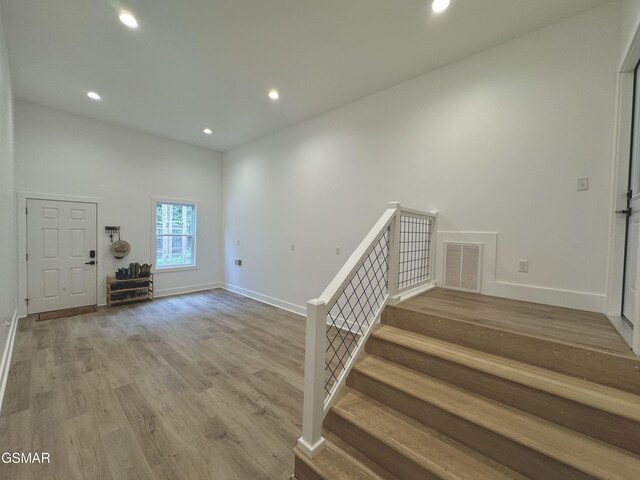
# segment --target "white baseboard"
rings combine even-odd
[[[498,232],[455,232],[439,231],[437,237],[437,246],[436,279],[442,283],[444,267],[444,242],[476,243],[484,245],[482,257],[482,281],[481,294],[532,302],[603,313],[606,311],[606,295],[587,292],[574,291],[537,286],[511,283],[498,280],[497,273],[498,245]]]
[[[603,312],[606,304],[606,296],[597,294],[562,290],[500,282],[485,282],[482,286],[482,294],[531,302],[597,312]],[[301,315],[306,317],[306,307],[301,306],[239,287],[225,283],[220,286],[227,290],[282,309]],[[401,301],[428,290],[437,286],[437,281],[432,284],[422,286],[414,291],[405,292]]]
[[[159,290],[154,291],[154,298],[161,298],[170,296],[177,295],[192,293],[220,288],[223,288],[223,282],[213,282],[211,283],[172,288]],[[101,307],[103,306],[107,306],[106,299],[103,303],[99,303],[97,306]]]
[[[302,316],[306,316],[306,307],[293,304],[289,302],[265,295],[232,285],[225,283],[219,287],[241,295],[288,311]]]
[[[170,296],[197,292],[219,288],[223,288],[223,282],[213,282],[209,283],[194,285],[185,286],[163,289],[154,291],[154,298],[160,298]]]
[[[575,291],[556,289],[545,287],[516,284],[497,281],[499,282],[483,282],[482,287],[482,294],[556,306],[564,307],[603,313],[606,311],[606,295]]]
[[[437,287],[437,282],[429,282],[414,288],[410,289],[390,298],[389,303],[391,305],[395,305],[399,303],[410,299],[424,293]]]
[[[17,308],[14,312],[8,337],[2,354],[2,358],[0,362],[0,413],[2,407],[6,385],[10,367],[13,348],[17,329],[18,319],[18,312]]]

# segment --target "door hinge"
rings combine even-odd
[[[627,199],[631,199],[633,195],[633,191],[632,190],[628,190],[626,195],[627,197]]]
[[[28,215],[28,207],[25,207],[25,215]]]
[[[29,260],[28,253],[26,253],[26,261],[28,261]]]
[[[30,300],[31,299],[28,298],[24,299],[27,305],[28,305]]]

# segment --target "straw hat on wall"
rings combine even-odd
[[[122,240],[118,240],[111,245],[110,250],[114,257],[120,259],[126,257],[130,252],[131,248],[128,242]]]

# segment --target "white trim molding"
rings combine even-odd
[[[596,293],[565,290],[532,285],[527,285],[496,281],[491,283],[484,284],[482,294],[531,302],[602,313],[605,311],[606,299],[606,295]]]
[[[628,344],[630,336],[634,354],[640,355],[640,329],[636,320],[636,328],[631,328],[621,319],[626,233],[626,218],[613,212],[627,207],[626,195],[628,187],[629,167],[633,116],[634,80],[634,70],[640,58],[640,17],[635,20],[630,38],[625,40],[622,58],[618,70],[618,82],[616,95],[613,162],[612,169],[610,215],[610,225],[606,308],[607,318]],[[639,312],[640,295],[636,295],[634,311]],[[640,254],[638,260],[640,264]],[[638,275],[640,279],[640,269]]]
[[[191,270],[195,270],[199,269],[198,262],[198,220],[199,204],[198,200],[174,198],[161,196],[151,196],[151,228],[150,237],[151,239],[150,252],[151,261],[153,265],[152,271],[158,274]],[[173,204],[189,206],[193,206],[194,214],[193,232],[191,236],[193,237],[192,249],[193,263],[189,265],[168,266],[160,267],[157,264],[156,230],[157,212],[157,207],[158,203]]]
[[[154,289],[154,298],[159,298],[190,293],[193,293],[221,288],[222,288],[224,284],[223,282],[212,282],[210,283],[200,284],[161,289]]]
[[[436,277],[438,284],[442,285],[444,262],[443,248],[445,242],[484,244],[483,250],[481,290],[481,294],[576,309],[598,312],[605,312],[607,297],[604,293],[598,293],[575,291],[533,285],[519,284],[501,281],[497,279],[498,232],[449,232],[437,232],[437,246],[438,256],[441,260],[436,263]]]
[[[626,208],[629,170],[634,74],[630,73],[621,73],[618,78],[616,130],[616,136],[614,144],[611,190],[612,194],[610,208],[610,233],[608,263],[608,282],[607,291],[608,295],[606,311],[609,315],[614,317],[620,315],[622,310],[622,299],[626,228],[626,217],[614,214],[614,211]]]
[[[224,289],[258,301],[264,303],[271,305],[301,316],[306,316],[306,307],[301,306],[266,295],[226,283],[223,283],[220,287]]]
[[[203,284],[178,287],[163,289],[154,291],[154,298],[161,298],[192,293],[207,291],[216,289],[223,288],[224,282],[212,282]],[[106,302],[99,304],[99,306],[107,306]]]
[[[19,319],[18,316],[18,312],[17,308],[14,312],[10,329],[0,362],[0,411],[1,413],[5,390],[10,368],[13,349]]]
[[[429,281],[428,283],[422,284],[399,293],[389,299],[389,305],[396,305],[401,302],[405,301],[431,290],[437,286],[437,282],[433,282]]]

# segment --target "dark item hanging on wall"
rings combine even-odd
[[[105,232],[110,236],[111,245],[110,250],[114,257],[118,259],[121,259],[127,256],[130,252],[131,248],[129,243],[125,241],[121,240],[120,233],[120,226],[105,226]],[[118,236],[118,240],[114,242],[113,238],[116,233]]]
[[[120,226],[105,226],[105,233],[109,235],[111,243],[113,243],[113,238],[116,233],[118,235],[118,239],[120,239]]]

